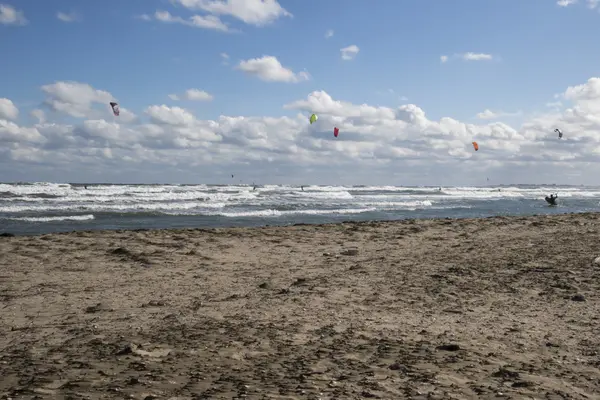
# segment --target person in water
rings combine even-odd
[[[558,196],[555,194],[549,194],[551,195],[546,197],[546,201],[550,204],[554,205],[556,204],[556,200]]]

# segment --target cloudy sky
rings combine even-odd
[[[380,1],[375,8],[372,0],[114,0],[96,1],[64,0],[0,0],[0,181],[228,183],[233,173],[245,182],[322,184],[463,185],[494,183],[600,183],[600,95],[600,52],[596,51],[600,28],[599,0]],[[112,116],[110,101],[120,103],[120,116]],[[307,119],[315,112],[320,119],[311,125]],[[561,141],[553,131],[556,127],[565,133]],[[338,139],[333,136],[334,126],[341,130]],[[479,142],[479,152],[473,151],[472,142]]]

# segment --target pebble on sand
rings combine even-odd
[[[581,294],[577,294],[573,296],[572,295],[571,300],[574,301],[578,302],[582,302],[586,301],[585,297]]]

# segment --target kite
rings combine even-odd
[[[563,134],[558,128],[553,131],[559,134],[558,135],[558,136],[560,140],[563,136]]]
[[[318,116],[316,114],[312,114],[310,117],[309,122],[310,120],[310,124],[312,124],[318,120]]]
[[[115,116],[119,116],[120,112],[118,103],[114,102],[111,102],[109,103],[112,109],[113,113]]]
[[[479,149],[479,147],[477,143],[477,142],[472,142],[473,146],[475,150],[476,151],[480,150]]]
[[[334,136],[337,137],[338,137],[339,131],[340,130],[336,127],[334,127]]]

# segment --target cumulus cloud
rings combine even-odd
[[[169,23],[180,24],[192,27],[204,29],[215,30],[225,32],[229,32],[231,31],[227,24],[221,21],[219,17],[212,15],[203,16],[199,15],[193,15],[187,19],[177,16],[173,16],[167,11],[156,11],[153,18],[164,23]]]
[[[80,15],[78,13],[72,12],[70,13],[58,12],[56,16],[59,20],[67,23],[72,22],[80,21],[81,19]]]
[[[292,15],[279,4],[277,0],[172,0],[173,3],[178,4],[190,10],[199,11],[204,11],[210,14],[228,16],[235,18],[249,25],[262,26],[270,23],[282,17],[292,17]]]
[[[18,118],[19,112],[18,108],[14,104],[10,99],[4,98],[0,98],[0,119],[11,120],[15,120]]]
[[[111,112],[109,102],[114,101],[119,102],[111,93],[103,90],[97,90],[88,84],[72,81],[59,81],[52,84],[48,84],[41,87],[41,89],[47,96],[44,103],[49,109],[55,112],[63,113],[76,118],[96,118]],[[117,119],[121,122],[133,122],[136,118],[135,114],[120,105],[120,115]]]
[[[350,60],[354,59],[359,52],[360,50],[358,46],[354,45],[350,45],[350,46],[340,49],[341,54],[341,58],[344,60]]]
[[[184,99],[192,101],[203,101],[205,102],[214,100],[214,96],[203,90],[191,88],[193,89],[187,89],[183,96]],[[181,96],[174,94],[170,94],[169,96],[171,99],[176,101],[181,99]]]
[[[324,37],[327,39],[333,37],[334,35],[334,31],[332,29],[328,29],[330,30],[327,30]]]
[[[441,57],[440,55],[440,60],[442,63],[446,63],[448,60],[448,56],[444,55],[442,55]]]
[[[26,127],[19,127],[16,123],[2,119],[0,119],[0,143],[36,143],[44,141],[44,137],[38,132],[36,128]]]
[[[240,61],[236,69],[240,70],[250,75],[255,76],[264,81],[273,82],[278,82],[295,83],[308,80],[310,79],[310,75],[306,72],[300,72],[296,73],[290,69],[283,66],[279,60],[275,57],[266,55],[264,57]]]
[[[20,11],[9,5],[5,4],[0,4],[0,24],[9,25],[26,25],[28,22],[24,15],[22,11]]]
[[[558,0],[557,3],[558,6],[562,7],[566,7],[570,5],[574,4],[578,1],[576,0]]]
[[[30,115],[34,118],[38,120],[38,123],[43,124],[46,120],[46,116],[44,111],[40,109],[35,109],[30,112]]]
[[[508,117],[514,117],[522,115],[522,111],[512,112],[497,111],[495,112],[488,109],[487,109],[477,114],[477,118],[482,119],[496,119]]]
[[[476,123],[467,123],[448,116],[435,120],[416,104],[388,107],[353,103],[338,99],[325,91],[315,91],[302,98],[284,105],[284,109],[299,111],[294,117],[264,117],[220,116],[211,120],[198,119],[190,110],[164,105],[148,105],[143,114],[130,124],[122,124],[118,118],[106,117],[109,112],[88,117],[90,104],[112,97],[109,93],[81,83],[46,84],[42,90],[55,101],[78,110],[81,119],[68,124],[49,121],[51,114],[32,126],[21,126],[7,118],[12,116],[4,110],[0,117],[0,140],[3,144],[4,163],[9,162],[13,169],[37,163],[75,167],[81,162],[107,171],[135,166],[146,172],[147,179],[153,179],[155,170],[147,170],[152,164],[162,171],[167,165],[187,170],[194,166],[205,165],[212,168],[239,163],[256,166],[274,162],[281,167],[315,171],[310,179],[316,179],[334,166],[350,166],[371,175],[382,168],[406,171],[419,171],[420,180],[426,171],[464,176],[476,166],[479,171],[501,168],[514,176],[515,170],[543,173],[554,164],[569,168],[586,164],[586,170],[600,171],[600,78],[592,78],[586,82],[567,88],[560,96],[567,106],[562,111],[552,110],[531,117],[518,127],[497,121]],[[307,123],[308,115],[314,112],[320,116],[314,124]],[[565,132],[562,140],[556,140],[555,127]],[[340,137],[334,138],[331,132],[333,126],[340,128]],[[470,144],[476,140],[481,150],[475,154]],[[498,114],[488,110],[485,115]]]

